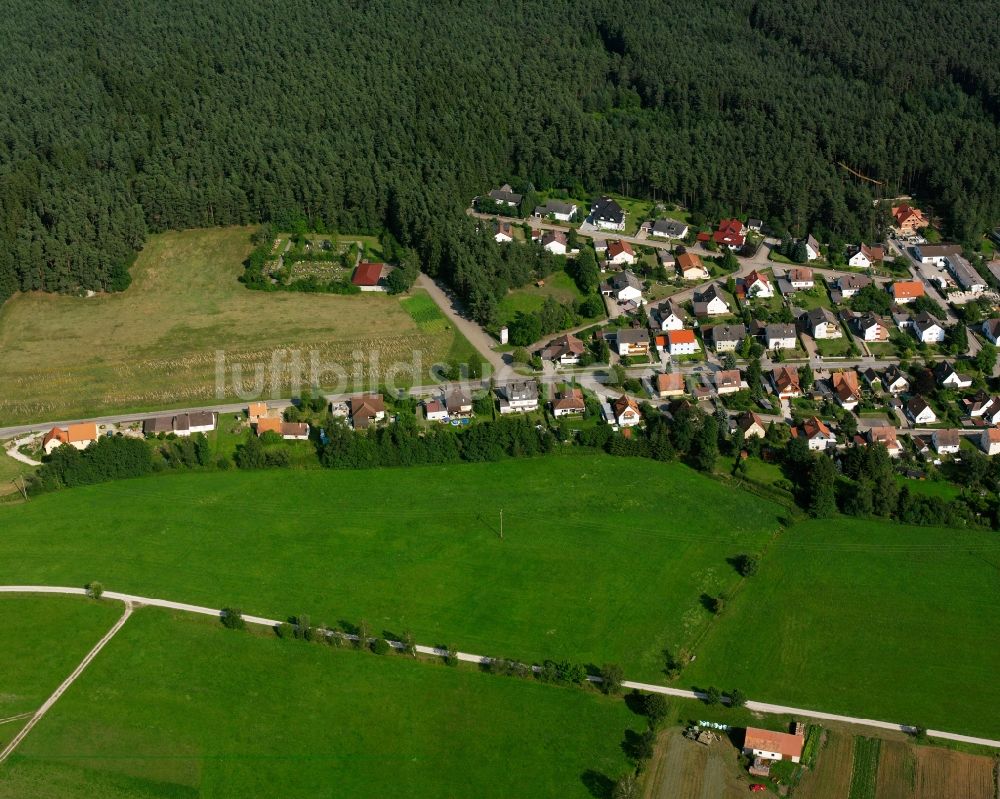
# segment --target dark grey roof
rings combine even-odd
[[[544,205],[536,207],[535,213],[539,215],[545,216],[549,214],[572,214],[577,208],[572,204],[558,200],[548,199]]]
[[[734,341],[741,342],[745,338],[747,333],[746,328],[743,324],[736,324],[732,325],[718,325],[710,328],[712,341],[716,344],[723,342]]]
[[[781,323],[772,323],[765,326],[765,334],[767,339],[783,338],[796,338],[795,326],[791,324]]]
[[[538,388],[537,383],[533,380],[522,380],[508,383],[503,389],[505,397],[509,401],[522,401],[538,398]]]
[[[635,274],[628,270],[616,274],[610,279],[610,284],[615,290],[620,291],[628,287],[634,288],[640,290],[642,289],[642,283]]]
[[[591,215],[595,220],[611,222],[617,224],[619,224],[624,221],[624,212],[620,205],[612,198],[605,196],[596,201],[591,209]]]
[[[667,218],[668,219],[659,219],[655,221],[652,227],[652,234],[657,235],[675,238],[679,238],[683,236],[688,226],[679,221]]]
[[[510,186],[505,184],[504,186],[490,191],[488,196],[492,199],[497,202],[520,204],[522,200],[522,195],[517,193],[512,192]]]
[[[617,331],[616,336],[616,341],[620,343],[636,344],[641,343],[648,343],[650,339],[648,330],[644,328],[622,328]]]

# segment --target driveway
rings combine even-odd
[[[478,324],[462,315],[458,299],[452,299],[442,286],[424,273],[420,273],[414,284],[427,291],[441,310],[452,322],[455,326],[491,364],[495,372],[499,373],[509,368],[507,363],[501,354],[492,349],[496,343]]]

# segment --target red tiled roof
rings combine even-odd
[[[758,728],[748,727],[745,732],[745,738],[744,747],[753,750],[778,753],[785,757],[801,757],[804,741],[804,737],[781,732],[775,732]]]
[[[628,242],[620,240],[613,240],[608,242],[607,248],[607,252],[609,259],[613,259],[616,255],[623,254],[634,255],[634,252]]]
[[[384,264],[379,263],[361,262],[357,267],[352,278],[352,284],[359,286],[374,286],[379,284],[384,266]]]
[[[679,330],[671,330],[667,332],[668,341],[672,344],[690,344],[696,341],[694,330],[682,329]]]
[[[892,284],[892,289],[894,297],[899,298],[915,298],[924,296],[925,292],[923,284],[918,281],[897,281]]]

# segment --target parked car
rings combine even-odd
[[[750,785],[750,792],[763,792],[766,790],[766,786],[762,784],[756,783]]]

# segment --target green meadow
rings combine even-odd
[[[447,643],[465,651],[535,660],[566,659],[587,663],[619,662],[633,675],[649,679],[661,677],[663,648],[689,645],[712,619],[702,597],[732,590],[739,579],[726,558],[761,547],[779,528],[779,507],[714,482],[681,465],[580,454],[490,463],[368,471],[296,470],[178,474],[92,486],[39,497],[26,504],[0,509],[0,582],[80,585],[97,578],[109,589],[218,607],[229,603],[274,619],[305,612],[316,622],[351,624],[365,618],[376,631],[412,631],[422,643]],[[499,537],[499,510],[504,512],[504,538]]]
[[[700,646],[697,659],[681,679],[696,685],[737,686],[757,700],[971,734],[1000,737],[1000,685],[995,678],[1000,655],[995,608],[1000,592],[1000,543],[995,532],[974,532],[838,518],[804,522],[789,529],[768,553],[757,575],[750,580]]]
[[[385,656],[226,630],[215,621],[146,608],[138,611],[0,769],[0,797],[23,799],[94,797],[121,798],[387,796],[430,797],[591,796],[588,785],[615,779],[629,767],[620,745],[627,729],[641,730],[645,721],[633,715],[621,699],[514,678],[504,678],[393,654]]]

